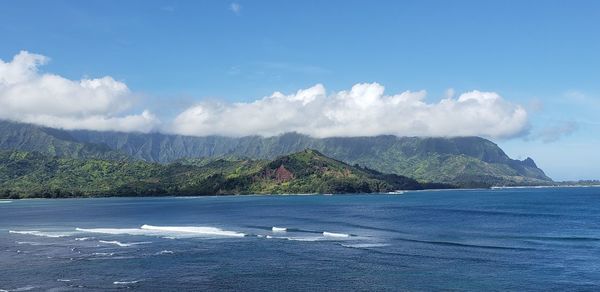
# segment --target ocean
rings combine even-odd
[[[419,291],[446,290],[473,291],[513,290],[518,291],[600,291],[600,188],[525,188],[521,189],[421,191],[394,195],[383,194],[187,197],[0,200],[0,291],[86,291],[126,289],[144,291]]]

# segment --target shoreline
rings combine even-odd
[[[524,189],[547,189],[570,188],[600,188],[600,185],[567,185],[563,186],[510,186],[502,187],[480,188],[465,188],[443,189],[404,190],[398,190],[398,193],[388,192],[358,193],[306,193],[262,194],[231,194],[209,195],[193,195],[189,196],[183,195],[146,196],[92,196],[70,197],[63,197],[49,198],[39,197],[17,198],[0,198],[0,203],[11,203],[16,201],[33,200],[53,200],[76,199],[100,199],[121,198],[125,199],[144,198],[174,198],[183,199],[221,197],[274,197],[283,196],[287,197],[292,196],[337,196],[360,195],[372,195],[379,196],[383,195],[392,196],[400,196],[412,193],[433,192],[447,191],[451,192],[464,191],[471,191],[486,190],[490,191],[499,190]]]

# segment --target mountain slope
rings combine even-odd
[[[271,137],[250,136],[238,138],[214,136],[194,137],[177,135],[84,131],[70,131],[56,130],[21,124],[9,123],[10,127],[5,126],[7,122],[0,122],[0,149],[33,150],[65,157],[94,157],[111,159],[114,153],[119,153],[141,160],[152,162],[168,163],[183,159],[200,158],[244,157],[252,159],[273,159],[280,156],[308,149],[314,149],[329,157],[351,164],[357,164],[383,172],[411,177],[423,182],[442,182],[455,184],[465,187],[483,187],[495,185],[508,185],[547,184],[552,180],[529,158],[522,161],[510,159],[497,145],[486,139],[475,137],[441,138],[400,137],[392,136],[360,137],[316,138],[294,133]],[[16,134],[23,132],[27,133],[31,131],[36,135]],[[46,144],[56,146],[43,148]],[[99,152],[94,152],[94,147],[98,148]],[[57,152],[54,148],[63,149]],[[13,137],[13,141],[5,137]]]
[[[68,131],[43,127],[34,125],[10,122],[6,121],[0,121],[0,150],[10,150],[35,151],[51,155],[63,157],[80,158],[84,159],[91,158],[114,159],[129,159],[127,155],[114,150],[103,144],[88,143],[75,140]]]
[[[93,143],[103,143],[114,149],[144,160],[164,163],[183,158],[220,157],[233,156],[266,159],[303,150],[308,148],[315,149],[330,157],[352,164],[358,164],[384,172],[412,177],[420,181],[456,183],[467,186],[543,184],[551,181],[530,157],[522,161],[510,159],[497,145],[490,141],[479,137],[431,138],[385,136],[367,137],[344,137],[319,139],[293,133],[267,138],[253,136],[236,138],[213,136],[201,137],[155,134],[139,134],[104,132],[77,131],[71,134],[78,140]]]
[[[202,195],[237,194],[320,193],[357,193],[386,192],[402,189],[422,189],[423,185],[407,177],[385,174],[371,170],[352,166],[325,156],[313,150],[304,151],[280,157],[272,161],[262,160],[231,160],[217,159],[201,165],[175,163],[166,165],[141,161],[125,161],[90,159],[86,160],[67,158],[60,158],[35,152],[11,151],[0,151],[0,198],[47,197],[104,196]]]

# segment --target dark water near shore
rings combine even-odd
[[[600,188],[545,189],[470,190],[413,192],[400,195],[270,196],[167,198],[119,198],[5,201],[0,204],[0,289],[8,291],[43,290],[62,291],[128,289],[145,291],[200,290],[286,291],[297,290],[345,291],[352,290],[468,290],[473,291],[506,290],[596,290],[600,290]],[[273,227],[287,228],[286,232],[274,231]]]

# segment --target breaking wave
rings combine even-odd
[[[287,230],[287,228],[279,227],[275,227],[275,226],[271,228],[272,232],[286,232]]]
[[[46,232],[34,230],[9,230],[9,233],[15,234],[30,235],[43,237],[56,238],[67,237],[72,235],[72,233],[58,232]]]
[[[85,241],[95,239],[94,237],[82,237],[78,238],[75,238],[76,241]]]
[[[161,226],[143,225],[140,229],[146,230],[164,232],[172,232],[177,233],[190,234],[216,236],[241,237],[244,237],[246,234],[233,231],[224,230],[219,228],[214,227],[194,226]]]
[[[19,287],[21,288],[12,289],[8,290],[0,289],[0,292],[12,292],[29,291],[37,288],[36,286],[28,285],[29,286]]]
[[[97,252],[93,253],[94,256],[112,256],[115,254],[113,253]]]
[[[154,236],[170,239],[174,239],[180,237],[205,237],[209,236],[230,237],[244,237],[246,234],[238,232],[220,229],[215,227],[197,226],[163,226],[143,225],[139,228],[76,228],[77,231],[92,233],[96,233],[116,235],[131,235]]]
[[[135,280],[131,281],[114,281],[113,284],[116,285],[122,285],[135,284],[141,281],[142,280]]]
[[[324,235],[322,236],[329,237],[342,238],[346,238],[350,237],[350,234],[341,233],[337,233],[324,231],[322,234]]]
[[[117,241],[109,241],[101,240],[98,242],[108,244],[113,244],[122,247],[127,247],[144,244],[149,244],[152,242],[140,242],[124,243]]]
[[[48,244],[46,244],[37,242],[25,241],[16,241],[17,244],[22,245],[40,246],[43,246]]]
[[[120,235],[124,234],[131,235],[148,235],[147,233],[140,229],[136,228],[76,228],[77,231],[85,232],[90,233],[99,233],[103,234]]]
[[[368,248],[385,247],[390,245],[391,244],[379,243],[359,243],[357,244],[341,244],[341,246],[349,248],[354,248],[361,249]]]

